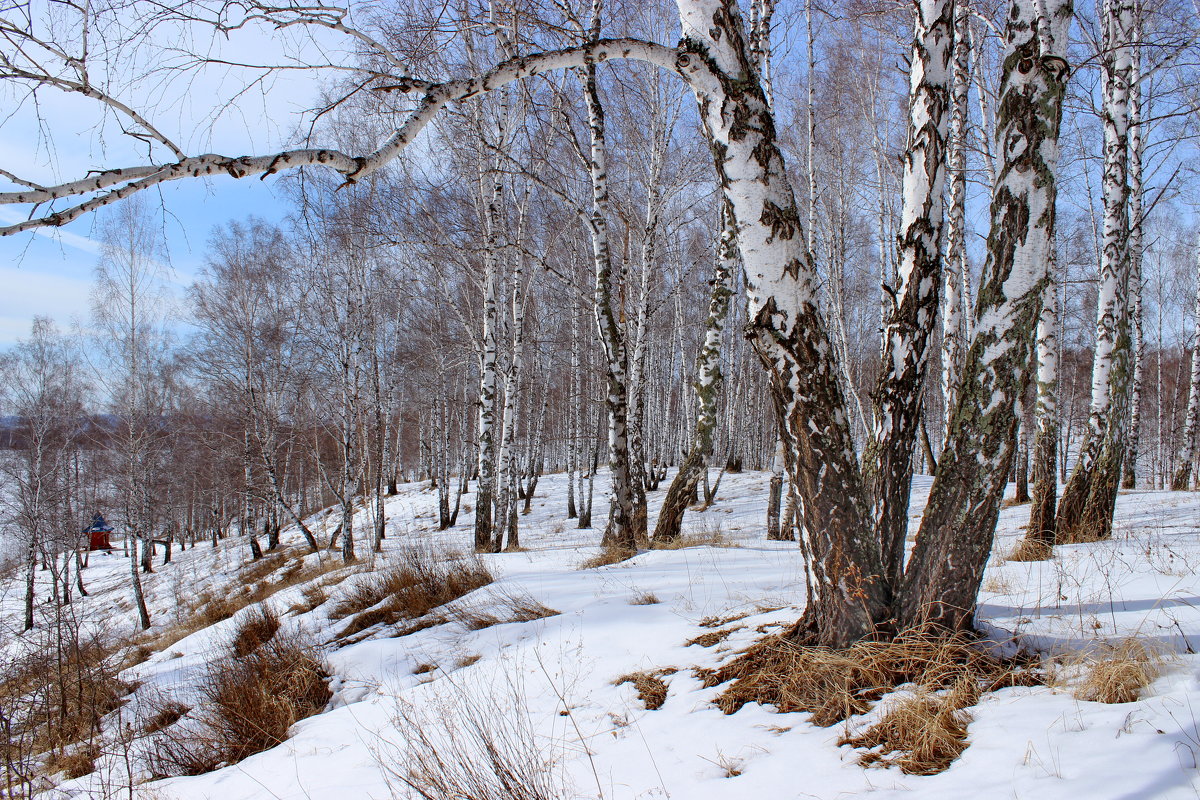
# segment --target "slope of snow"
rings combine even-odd
[[[856,765],[856,750],[835,745],[847,726],[815,727],[805,714],[779,714],[753,704],[728,717],[712,704],[720,688],[705,688],[691,670],[717,665],[761,635],[795,619],[804,601],[802,564],[795,544],[763,541],[767,473],[726,474],[714,508],[685,517],[685,532],[720,535],[725,545],[645,552],[619,565],[579,571],[578,564],[595,552],[606,499],[596,495],[597,529],[580,531],[565,516],[563,476],[543,478],[530,515],[521,518],[523,551],[486,557],[498,580],[457,602],[482,607],[501,594],[527,595],[560,613],[554,617],[472,631],[452,622],[398,638],[379,635],[327,653],[335,695],[326,712],[300,722],[283,745],[207,775],[161,781],[139,788],[149,798],[406,798],[399,774],[411,763],[405,749],[405,725],[419,724],[462,759],[478,759],[470,734],[477,723],[505,730],[539,759],[551,760],[565,797],[642,798],[841,798],[863,794],[884,798],[1190,798],[1200,795],[1198,774],[1200,690],[1194,649],[1200,645],[1199,495],[1143,491],[1120,496],[1114,541],[1060,548],[1053,562],[1003,562],[1028,514],[1028,505],[1006,509],[981,598],[980,623],[1002,642],[1019,633],[1025,645],[1049,651],[1082,649],[1131,635],[1153,639],[1175,653],[1165,672],[1135,704],[1107,705],[1077,700],[1065,688],[1009,688],[986,696],[971,712],[970,747],[941,775],[922,777]],[[146,581],[156,622],[171,622],[184,601],[203,591],[217,597],[249,558],[242,546],[228,542],[183,552]],[[132,707],[164,694],[194,703],[194,686],[209,656],[228,641],[237,616],[181,640],[124,675],[140,683]],[[464,513],[454,531],[435,532],[436,494],[411,484],[389,501],[386,551],[416,542],[465,551],[470,545],[471,515]],[[95,554],[86,574],[92,596],[78,603],[91,619],[111,613],[131,624],[125,559]],[[344,622],[331,622],[326,611],[354,578],[349,570],[328,575],[342,582],[329,601],[306,615],[287,611],[301,599],[301,585],[278,592],[269,601],[292,624],[330,642]],[[663,708],[647,711],[631,684],[613,685],[626,672],[675,668]],[[91,776],[60,785],[53,797],[105,797],[126,779],[116,756]],[[749,613],[723,642],[708,648],[686,642],[711,630],[702,619]],[[0,613],[10,620],[20,613],[20,585],[11,585],[0,598]],[[912,513],[925,503],[930,481],[918,478]],[[629,601],[649,591],[661,602],[637,606]]]

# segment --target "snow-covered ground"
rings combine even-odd
[[[472,631],[452,622],[393,639],[385,633],[326,653],[335,695],[326,712],[299,722],[285,744],[209,774],[150,783],[134,790],[149,798],[405,798],[397,775],[408,767],[403,730],[413,723],[444,739],[461,759],[476,759],[470,734],[482,723],[547,760],[566,797],[645,798],[878,798],[1188,798],[1200,796],[1200,687],[1195,649],[1200,647],[1200,494],[1138,491],[1120,496],[1114,541],[1059,548],[1052,562],[1004,562],[1028,516],[1028,506],[1005,509],[981,600],[981,624],[1001,639],[1020,634],[1025,644],[1048,652],[1084,649],[1131,635],[1154,640],[1175,654],[1139,702],[1111,705],[1077,700],[1068,687],[1009,688],[987,695],[972,711],[968,749],[944,774],[922,777],[858,766],[856,750],[835,744],[847,726],[815,727],[804,714],[780,714],[753,704],[727,717],[711,703],[720,689],[704,687],[692,669],[717,665],[761,635],[795,619],[804,599],[800,556],[794,544],[767,542],[763,536],[767,473],[726,474],[713,509],[686,515],[685,531],[719,537],[721,544],[648,552],[614,566],[579,570],[580,562],[597,552],[598,529],[580,531],[566,518],[563,476],[542,479],[530,515],[521,518],[523,551],[486,557],[498,580],[458,602],[482,607],[499,595],[529,595],[559,615]],[[248,558],[240,545],[188,550],[146,580],[156,624],[175,622],[186,602],[202,591],[220,597]],[[228,640],[238,616],[174,643],[123,676],[139,683],[138,700],[169,694],[187,702],[209,655]],[[469,547],[470,513],[451,532],[435,533],[436,494],[412,484],[389,502],[387,551],[422,540],[465,551]],[[125,559],[94,554],[86,575],[92,596],[78,604],[89,618],[133,623]],[[306,614],[287,610],[301,601],[304,585],[286,589],[268,600],[293,625],[329,642],[346,622],[332,622],[326,612],[355,579],[349,571],[329,573],[320,580],[336,580],[330,601]],[[57,796],[104,797],[125,782],[121,758],[112,758],[91,776],[59,786]],[[632,685],[613,682],[629,672],[668,668],[669,695],[661,709],[647,710]],[[749,613],[721,643],[706,647],[686,642],[711,630],[702,620]],[[20,612],[20,585],[9,585],[0,597],[0,614],[11,622]],[[922,508],[929,482],[918,477],[912,513]],[[600,526],[606,501],[598,492],[595,506]],[[658,603],[631,603],[650,592]]]

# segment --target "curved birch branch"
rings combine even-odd
[[[364,178],[396,158],[406,148],[445,105],[485,94],[510,83],[549,71],[601,62],[611,58],[638,60],[677,73],[697,91],[711,92],[716,84],[698,55],[651,42],[626,39],[603,39],[575,47],[510,58],[482,75],[439,83],[405,79],[376,90],[423,94],[418,104],[401,125],[375,151],[359,157],[329,148],[300,148],[266,155],[234,157],[212,154],[184,158],[169,164],[136,166],[99,171],[86,178],[53,186],[0,193],[0,205],[36,205],[95,192],[105,192],[74,206],[0,228],[0,237],[38,228],[62,226],[79,217],[142,190],[174,180],[224,174],[240,179],[254,175],[265,176],[301,166],[326,166],[343,174],[348,184]]]

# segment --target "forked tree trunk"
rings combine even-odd
[[[1031,379],[1032,345],[1047,280],[1047,251],[1054,238],[1058,138],[1068,67],[1065,57],[1072,10],[1070,0],[1013,0],[1008,20],[995,141],[1006,143],[991,203],[991,229],[975,319],[975,333],[967,358],[949,434],[918,534],[916,546],[905,574],[899,621],[905,627],[930,623],[953,630],[971,626],[984,567],[992,546],[999,506],[1012,463],[1016,424],[1015,405]]]
[[[802,224],[775,137],[774,121],[749,54],[737,3],[732,0],[679,0],[682,37],[676,68],[692,81],[724,196],[738,224],[738,245],[743,260],[748,302],[748,335],[768,372],[794,483],[802,499],[801,540],[808,557],[812,590],[804,627],[816,642],[843,646],[872,634],[888,613],[889,593],[880,578],[882,570],[878,548],[870,535],[869,514],[830,341],[818,307],[819,297]]]
[[[1111,525],[1122,464],[1124,460],[1131,379],[1129,313],[1127,298],[1129,286],[1128,220],[1128,132],[1135,10],[1132,0],[1105,0],[1102,21],[1104,55],[1100,58],[1103,69],[1104,175],[1104,217],[1091,404],[1088,425],[1075,467],[1065,487],[1057,512],[1056,535],[1063,542],[1092,541],[1111,537]]]

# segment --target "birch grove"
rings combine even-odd
[[[1077,29],[1071,0],[1009,0],[998,11],[962,0],[926,0],[860,17],[846,4],[748,2],[692,0],[625,8],[596,1],[532,5],[501,0],[446,9],[230,4],[216,1],[112,11],[72,6],[47,19],[5,13],[0,78],[20,91],[76,94],[103,110],[96,130],[132,141],[81,172],[49,177],[2,164],[0,202],[20,213],[0,229],[11,237],[122,213],[136,194],[209,177],[272,179],[294,204],[287,222],[236,225],[214,238],[209,267],[191,294],[196,332],[181,361],[204,391],[177,398],[164,383],[150,411],[124,405],[128,525],[144,532],[143,569],[157,541],[243,538],[253,560],[273,549],[281,522],[298,523],[311,550],[337,546],[344,562],[369,558],[388,534],[385,497],[402,481],[421,481],[438,494],[438,528],[471,527],[476,551],[519,550],[521,517],[541,498],[543,472],[567,472],[566,495],[548,500],[584,529],[598,500],[596,539],[622,557],[687,536],[686,509],[695,500],[721,504],[720,475],[742,468],[771,471],[764,537],[796,540],[805,560],[808,607],[787,634],[796,642],[839,647],[925,625],[969,629],[1008,478],[1034,478],[1029,534],[1045,557],[1055,543],[1108,536],[1118,484],[1189,483],[1199,411],[1196,346],[1144,321],[1169,319],[1181,302],[1170,286],[1186,225],[1164,215],[1191,176],[1178,167],[1189,145],[1187,31],[1151,57],[1142,39],[1187,21],[1184,9],[1111,0],[1088,5]],[[280,141],[246,137],[244,155],[210,152],[159,119],[144,82],[169,74],[159,91],[218,67],[243,76],[242,93],[283,74],[311,76],[320,108]],[[147,458],[133,420],[178,414],[205,421],[194,435],[223,453],[153,519],[152,481],[136,472]],[[296,30],[303,41],[274,62],[235,61],[193,36],[176,62],[159,36]],[[914,474],[932,475],[929,503],[918,520],[909,515]],[[1179,372],[1193,362],[1190,397],[1144,375]],[[803,55],[777,47],[779,30],[803,30]],[[113,47],[94,49],[82,41],[101,29]],[[164,437],[151,437],[159,459],[172,457]],[[1103,165],[1085,154],[1103,136]],[[1071,470],[1060,500],[1055,478]]]

